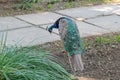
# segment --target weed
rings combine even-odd
[[[47,8],[50,9],[54,6],[52,4],[48,4]]]
[[[37,3],[41,1],[43,0],[23,0],[23,2],[19,4],[14,5],[14,7],[12,8],[17,9],[29,10],[33,10],[33,8],[36,2]]]
[[[21,9],[29,10],[33,10],[31,9],[35,6],[34,5],[33,3],[29,3],[27,2],[21,5]]]
[[[120,35],[116,36],[116,41],[119,42],[120,42]]]
[[[7,32],[5,33],[3,33],[1,38],[0,45],[0,53],[2,53],[4,49],[5,45],[6,47],[5,43],[6,45],[7,36]]]
[[[98,37],[96,38],[96,42],[100,44],[107,44],[105,43],[110,44],[111,44],[115,42],[120,42],[120,35],[116,35],[118,36],[105,37]]]
[[[72,4],[71,2],[72,6],[76,6],[80,5],[76,2],[72,2]]]
[[[70,2],[67,2],[65,5],[66,8],[71,8],[71,6],[72,6]]]
[[[105,39],[106,38],[101,37],[97,37],[99,38],[96,38],[96,42],[100,43],[100,44],[104,43]]]
[[[18,4],[14,5],[14,7],[12,8],[17,9],[22,9],[29,10],[33,10],[35,4],[38,3],[42,2],[43,1],[47,3],[48,4],[47,8],[48,6],[48,9],[54,8],[52,6],[54,5],[51,5],[59,2],[61,2],[61,0],[26,0],[22,0],[22,2]],[[79,2],[76,0],[62,0],[63,1],[67,2],[66,3],[65,7],[68,8],[70,8],[74,6],[78,6],[83,5],[81,6],[90,5],[96,4],[107,3],[115,1],[113,0],[82,0]],[[39,11],[40,10],[44,9],[40,7],[41,8],[38,7]],[[79,4],[78,5],[78,3],[79,3]]]
[[[39,10],[42,11],[44,10],[44,7],[43,6],[39,6]]]
[[[60,0],[51,0],[47,3],[50,4],[54,4],[58,2],[60,2]]]
[[[112,2],[112,0],[103,0],[103,2],[107,3]]]

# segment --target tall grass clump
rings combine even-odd
[[[0,80],[71,80],[70,75],[70,74],[65,71],[60,65],[51,60],[52,56],[49,55],[48,52],[41,50],[42,51],[37,51],[32,48],[21,48],[23,49],[16,47],[4,47],[0,53]]]
[[[13,6],[14,9],[18,9],[27,10],[32,10],[34,7],[35,3],[38,3],[42,1],[43,0],[20,0],[22,1],[18,3]]]
[[[20,80],[70,80],[70,76],[69,75],[61,66],[56,63],[52,61],[48,58],[46,56],[46,52],[36,52],[30,51],[32,52],[20,51],[15,50],[18,48],[10,48],[6,49],[3,50],[6,50],[1,53],[0,54],[0,80],[17,80],[15,79]]]

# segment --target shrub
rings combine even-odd
[[[45,9],[44,8],[43,6],[39,6],[39,10],[41,11]]]
[[[0,80],[17,80],[15,79],[20,80],[70,80],[70,76],[69,73],[66,72],[61,66],[49,59],[47,55],[48,55],[47,52],[43,51],[39,52],[32,50],[32,51],[29,49],[24,50],[20,50],[16,47],[11,47],[13,48],[4,48],[4,49],[0,55]]]
[[[17,9],[29,10],[33,10],[32,9],[34,6],[34,4],[39,2],[43,0],[24,0],[19,4],[14,5],[14,7],[12,8]]]
[[[48,6],[48,9],[50,9],[54,6],[52,4],[48,4],[47,8]]]
[[[33,47],[29,48],[25,48],[11,47],[5,47],[6,36],[4,37],[3,35],[3,38],[1,42],[0,49],[0,80],[71,80],[70,75],[70,74],[65,71],[60,65],[53,61],[53,57],[48,54],[48,52],[42,50],[40,51],[36,51]]]

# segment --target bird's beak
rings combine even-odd
[[[49,31],[51,34],[52,32],[52,27],[48,27],[47,25],[46,30]]]

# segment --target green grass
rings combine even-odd
[[[7,32],[5,33],[3,33],[0,41],[0,54],[2,52],[5,46],[7,37]]]
[[[87,1],[90,3],[101,2],[112,2],[112,0],[84,0]]]
[[[54,6],[52,4],[48,4],[47,8],[50,9]]]
[[[71,75],[63,68],[58,64],[56,63],[56,59],[54,57],[50,56],[49,52],[42,50],[38,50],[40,51],[35,50],[34,47],[26,48],[21,48],[13,46],[14,47],[6,47],[5,45],[7,36],[5,35],[4,34],[1,40],[0,49],[0,80],[71,80]]]
[[[116,41],[119,42],[120,42],[120,35],[116,36]]]
[[[50,0],[45,2],[48,2],[48,4],[54,4],[58,2],[60,2],[60,0]]]
[[[82,1],[81,2],[82,7],[83,6],[90,5],[98,4],[109,3],[114,2],[111,0],[84,0]]]
[[[22,2],[14,5],[13,8],[16,9],[29,10],[33,10],[35,3],[41,2],[43,0],[23,0]]]
[[[117,39],[114,35],[113,37],[98,37],[96,38],[96,42],[99,44],[111,44],[117,41]]]
[[[96,42],[100,44],[107,44],[105,43],[110,44],[111,44],[115,42],[120,42],[120,35],[114,35],[116,36],[104,37],[98,37],[96,38]]]
[[[39,9],[41,11],[45,10],[44,9],[44,7],[43,6],[39,6],[38,10]]]
[[[71,2],[67,2],[65,5],[66,8],[71,8],[72,5]]]
[[[108,40],[108,38],[101,37],[97,37],[96,40],[97,43],[102,44]]]
[[[93,46],[98,46],[111,45],[115,43],[120,43],[120,34],[116,34],[118,35],[105,36],[102,36],[94,37],[94,40],[89,40],[89,38],[83,42],[83,48],[84,50]]]
[[[61,0],[23,0],[22,2],[14,5],[13,8],[16,9],[30,10],[33,10],[35,5],[37,4],[35,3],[40,3],[44,2],[48,4],[47,6],[46,4],[48,10],[49,9],[53,8],[53,5],[57,3],[62,2]],[[96,4],[109,3],[115,1],[113,0],[82,0],[78,2],[77,0],[67,0],[63,2],[66,2],[65,7],[66,8],[76,7],[81,6],[92,5]],[[44,8],[38,7],[39,11],[40,10]]]
[[[61,66],[50,59],[51,57],[54,58],[47,53],[49,52],[41,51],[36,51],[32,49],[28,49],[30,48],[20,50],[20,49],[16,47],[12,47],[10,48],[4,48],[4,49],[0,55],[0,80],[70,80],[70,74],[65,71]]]

